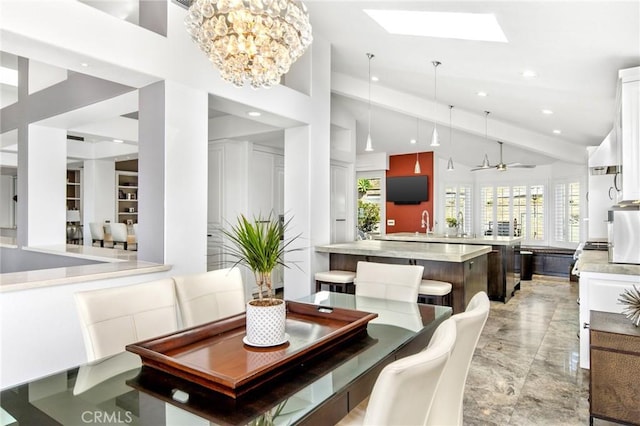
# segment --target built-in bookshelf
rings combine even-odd
[[[138,223],[138,173],[134,172],[116,171],[116,218],[117,222],[131,224]]]
[[[82,174],[80,169],[68,169],[66,179],[66,232],[68,244],[82,244],[82,193],[81,178]]]

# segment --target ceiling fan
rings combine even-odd
[[[503,162],[503,142],[497,141],[500,147],[500,162],[496,165],[492,167],[489,163],[488,158],[485,154],[485,157],[483,163],[475,168],[471,169],[471,171],[485,170],[494,169],[494,168],[500,171],[506,171],[508,167],[517,168],[535,168],[535,165],[530,165],[518,163],[513,163],[507,164]]]

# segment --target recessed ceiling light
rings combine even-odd
[[[380,81],[378,80],[380,79],[376,76],[372,76],[371,79],[371,81],[376,82]]]
[[[521,72],[522,77],[527,78],[535,78],[537,77],[537,73],[535,71],[531,70],[525,70]]]
[[[546,115],[550,115],[553,114],[553,111],[548,109],[542,109],[542,113]]]
[[[471,40],[502,42],[508,42],[494,14],[490,14],[443,12],[433,12],[409,10],[380,10],[364,9],[367,14],[387,31],[392,34]]]
[[[113,142],[116,143],[123,143],[124,141],[120,139],[113,139]]]
[[[83,61],[80,65],[83,67],[88,67],[89,65],[88,63],[84,62]]]
[[[480,92],[477,92],[477,96],[483,97],[487,97],[488,96],[487,92],[482,91],[478,91]]]
[[[412,144],[416,144],[417,142],[417,140],[415,139],[411,139],[410,142]]]
[[[18,71],[10,68],[0,66],[0,83],[10,85],[16,87],[18,86]]]
[[[561,130],[557,129],[554,129],[553,132],[555,134],[560,134],[562,133]]]
[[[252,117],[257,117],[261,116],[261,113],[257,111],[251,111],[247,112],[248,115]]]

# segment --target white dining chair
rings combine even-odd
[[[90,222],[89,224],[92,241],[92,244],[99,244],[100,248],[104,246],[104,237],[105,239],[104,225],[103,223],[95,222]]]
[[[476,346],[490,310],[490,302],[485,292],[477,292],[470,301],[465,311],[452,316],[451,319],[456,322],[457,330],[457,338],[451,356],[444,373],[445,380],[439,386],[429,418],[428,424],[435,425],[463,425],[463,399],[466,380],[471,362]]]
[[[438,326],[431,339],[426,349],[418,353],[395,361],[384,367],[376,380],[369,399],[364,401],[360,404],[338,423],[339,426],[356,425],[421,425],[425,424],[432,406],[437,389],[446,379],[443,374],[456,340],[456,324],[452,319],[448,319]]]
[[[424,269],[422,265],[409,265],[389,264],[359,261],[356,268],[356,273],[355,284],[356,288],[355,295],[360,296],[372,297],[409,302],[416,302],[418,296],[418,292]]]
[[[124,352],[126,345],[178,330],[176,300],[173,279],[167,278],[144,283],[111,288],[79,292],[74,294],[76,305],[79,315],[88,361],[98,360]]]
[[[117,245],[121,245],[122,249],[127,250],[127,241],[128,243],[127,237],[128,233],[127,229],[127,225],[123,223],[110,223],[109,225],[111,237],[114,244],[115,249]]]
[[[234,267],[195,274],[173,277],[175,283],[178,303],[183,326],[190,327],[230,316],[244,312],[246,304],[244,286],[239,268]]]

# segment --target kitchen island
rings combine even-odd
[[[364,261],[399,264],[413,264],[425,266],[423,278],[448,282],[452,284],[452,306],[454,313],[463,312],[471,298],[479,291],[487,291],[487,258],[492,246],[486,245],[473,245],[432,243],[416,244],[411,242],[370,240],[365,240],[346,243],[324,245],[315,247],[315,252],[330,253],[330,269],[356,271],[357,261]]]
[[[516,258],[520,253],[520,248],[522,237],[496,236],[466,237],[445,236],[433,234],[403,232],[388,234],[378,237],[383,240],[428,243],[438,243],[472,245],[491,245],[491,250],[488,256],[488,275],[487,292],[490,299],[501,301],[505,303],[512,297],[520,285],[520,272],[515,270]]]

